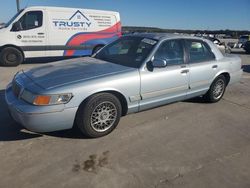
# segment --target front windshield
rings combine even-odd
[[[21,10],[13,16],[5,25],[4,27],[6,28],[9,27],[9,26],[20,14],[23,10]]]
[[[95,55],[95,58],[113,63],[135,68],[139,68],[143,62],[152,50],[155,45],[156,45],[158,41],[153,39],[135,36],[125,36],[110,44],[103,48],[99,53]]]

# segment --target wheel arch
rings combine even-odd
[[[102,90],[104,91],[100,91],[93,93],[84,99],[80,104],[78,108],[80,108],[80,106],[84,105],[87,100],[91,97],[95,95],[102,94],[102,93],[106,93],[114,95],[120,102],[122,109],[122,116],[125,116],[127,114],[128,110],[128,103],[125,96],[120,92],[115,90]]]
[[[214,81],[218,76],[223,75],[225,77],[226,81],[226,85],[228,85],[230,81],[231,77],[229,71],[222,71],[218,73],[217,73],[213,80]]]
[[[8,47],[10,47],[18,49],[22,54],[24,59],[25,59],[25,55],[21,47],[11,44],[7,44],[0,47],[0,52],[4,49]]]
[[[229,83],[231,78],[229,73],[228,72],[224,72],[219,75],[223,75],[226,79],[226,85],[230,84]]]

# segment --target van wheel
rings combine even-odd
[[[24,60],[24,58],[22,52],[16,48],[12,47],[7,47],[3,49],[2,50],[0,53],[0,61],[1,65],[6,66],[17,66],[23,62]]]
[[[209,90],[204,96],[204,97],[207,102],[214,103],[220,101],[223,96],[225,92],[226,86],[227,85],[226,82],[226,78],[222,75],[221,75],[217,77],[213,82]]]
[[[104,136],[110,133],[115,129],[118,124],[120,120],[122,110],[120,101],[114,95],[107,93],[102,93],[94,95],[86,100],[79,108],[76,117],[76,123],[79,128],[84,135],[91,138],[95,138]]]
[[[102,48],[105,46],[103,45],[98,45],[100,46],[96,46],[93,50],[92,55],[96,53]]]

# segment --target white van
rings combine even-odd
[[[70,56],[80,56],[91,55],[107,44],[121,36],[121,28],[120,15],[116,12],[97,10],[53,7],[30,7],[20,11],[0,30],[0,64],[6,66],[16,66],[23,62],[25,58],[41,57]]]

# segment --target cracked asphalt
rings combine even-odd
[[[218,104],[205,104],[198,98],[165,106],[124,117],[115,131],[106,137],[95,139],[87,139],[82,137],[80,133],[75,130],[70,130],[45,134],[32,133],[24,129],[9,117],[4,99],[4,88],[18,70],[41,65],[42,61],[31,61],[18,67],[12,68],[0,67],[0,187],[12,188],[19,187],[30,188],[67,187],[76,188],[80,187],[93,188],[164,188],[168,187],[184,188],[250,188],[250,182],[250,56],[239,52],[243,62],[244,74],[241,82],[228,88],[224,97]]]

